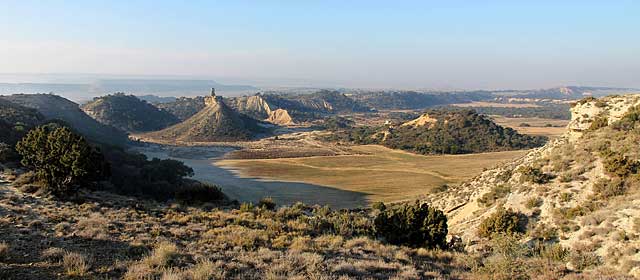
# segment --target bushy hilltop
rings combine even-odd
[[[43,122],[45,117],[36,110],[15,104],[6,100],[0,99],[0,131],[3,131],[0,135],[0,143],[4,143],[13,145],[31,128]]]
[[[362,144],[380,144],[391,148],[405,150],[422,154],[456,154],[501,151],[539,147],[545,143],[546,137],[523,135],[510,128],[501,127],[485,116],[476,113],[472,110],[430,110],[415,119],[398,125],[387,125],[379,127],[351,127],[340,130],[327,138],[329,140],[347,141]]]
[[[588,98],[575,103],[571,109],[572,119],[564,136],[555,140],[515,161],[487,171],[465,184],[449,188],[444,192],[429,196],[426,200],[447,213],[450,233],[461,237],[469,250],[478,249],[490,231],[512,222],[513,226],[509,230],[523,233],[522,242],[532,242],[538,240],[581,253],[583,258],[568,263],[569,268],[582,268],[598,266],[612,267],[640,278],[640,179],[638,172],[640,165],[640,95],[630,95],[605,97],[600,99]]]
[[[94,98],[93,100],[81,106],[83,111],[101,123],[113,126],[124,131],[135,132],[153,131],[162,129],[179,122],[178,118],[172,114],[156,107],[132,95],[127,95],[123,93],[115,93],[117,94],[108,95]]]
[[[183,121],[189,118],[197,113],[202,110],[205,106],[204,98],[202,95],[197,97],[180,97],[175,100],[171,102],[155,103],[155,106],[161,109],[169,112],[175,116],[179,119]]]
[[[34,109],[44,116],[46,120],[60,120],[67,124],[85,136],[95,141],[108,144],[117,145],[125,145],[129,141],[126,133],[112,126],[102,124],[93,119],[80,109],[79,105],[71,101],[59,96],[51,94],[14,94],[16,95],[0,96],[0,99],[6,100],[18,105]]]

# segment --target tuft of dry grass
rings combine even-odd
[[[0,242],[0,260],[3,260],[7,258],[9,254],[10,250],[10,249],[9,245],[5,242]]]
[[[149,267],[154,268],[163,268],[169,266],[173,260],[174,260],[179,256],[179,252],[177,247],[175,244],[167,242],[161,242],[156,245],[154,249],[149,256],[145,258],[142,262]]]
[[[72,252],[68,252],[63,256],[62,263],[66,273],[69,276],[85,276],[89,270],[90,266],[88,261],[86,257],[80,253]]]
[[[66,252],[64,249],[56,247],[51,247],[41,252],[41,257],[48,262],[52,263],[56,263],[60,262],[63,258],[65,256]]]
[[[79,220],[77,224],[79,230],[76,235],[87,238],[100,239],[108,239],[108,227],[109,221],[100,214],[98,213],[92,213],[89,217]]]

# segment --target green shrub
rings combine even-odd
[[[611,180],[602,178],[595,182],[593,186],[593,191],[603,198],[608,198],[625,194],[625,185],[623,181],[618,178],[615,178]]]
[[[53,124],[49,124],[32,129],[15,147],[22,157],[22,164],[34,170],[40,179],[46,183],[46,189],[53,194],[60,197],[74,193],[78,187],[106,177],[109,172],[109,167],[100,151],[90,145],[83,137],[72,132],[68,128]]]
[[[190,203],[200,203],[220,201],[224,200],[226,197],[219,187],[214,185],[195,181],[189,184],[184,184],[175,191],[175,199],[183,202]]]
[[[526,182],[530,182],[540,184],[544,184],[550,181],[553,177],[552,175],[543,173],[540,169],[541,168],[536,168],[529,166],[525,167],[523,167],[519,168],[518,172],[522,173],[521,177],[521,181]]]
[[[266,197],[261,199],[260,199],[257,205],[258,209],[259,208],[270,210],[275,210],[276,206],[277,206],[276,204],[271,197]]]
[[[608,125],[608,118],[605,116],[597,116],[592,122],[589,128],[587,129],[590,131],[594,131],[604,127],[607,127]]]
[[[253,212],[254,208],[255,208],[253,204],[254,203],[248,202],[243,202],[242,204],[241,202],[240,209],[239,207],[240,212]]]
[[[570,251],[559,244],[549,244],[542,242],[536,242],[533,248],[533,256],[539,256],[547,260],[559,262],[565,262],[570,255]]]
[[[449,187],[447,184],[442,184],[435,187],[430,190],[430,193],[433,194],[441,193],[447,191]]]
[[[640,120],[640,106],[636,106],[631,108],[622,116],[620,120],[616,121],[613,125],[615,129],[627,131],[633,129]]]
[[[390,208],[380,212],[374,220],[375,230],[377,235],[384,238],[388,242],[394,244],[399,244],[417,247],[436,248],[442,248],[446,247],[447,223],[447,219],[443,212],[433,208],[426,204],[418,201],[414,203],[407,203]]]
[[[373,202],[372,209],[376,209],[377,210],[382,211],[386,210],[386,205],[382,202],[379,201],[374,203]]]
[[[0,143],[0,163],[10,162],[12,161],[16,161],[20,158],[19,157],[11,145],[1,142]]]
[[[497,200],[504,197],[509,194],[511,190],[510,187],[503,185],[498,185],[494,187],[489,191],[490,192],[484,194],[481,198],[478,199],[478,203],[485,206],[490,206],[494,204],[496,200]]]
[[[604,152],[602,153],[605,158],[603,161],[604,167],[607,172],[614,174],[622,178],[624,178],[631,174],[637,173],[640,163],[637,161],[632,160],[626,156],[622,154],[614,152]]]
[[[541,198],[537,197],[532,197],[528,199],[527,199],[525,203],[525,205],[528,209],[532,209],[538,207],[542,205],[543,201]]]
[[[500,207],[497,211],[481,222],[478,229],[479,236],[491,238],[495,235],[505,234],[510,235],[518,233],[524,233],[525,231],[527,220],[526,216],[518,212]]]

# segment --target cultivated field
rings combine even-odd
[[[230,159],[218,161],[215,165],[232,170],[242,176],[270,180],[300,182],[331,187],[342,190],[364,193],[369,202],[381,201],[389,202],[415,199],[420,196],[435,191],[444,184],[456,184],[469,179],[478,174],[485,168],[490,168],[501,162],[508,161],[523,155],[527,151],[516,151],[461,155],[427,156],[417,155],[401,151],[393,150],[377,145],[354,146],[352,149],[361,154],[353,155],[328,156],[297,158],[259,159]]]
[[[560,136],[566,131],[566,127],[569,122],[568,120],[549,119],[533,117],[535,118],[509,118],[501,116],[490,116],[499,125],[512,128],[523,134],[538,135],[547,136],[552,138]],[[521,126],[524,122],[525,123],[531,126]]]

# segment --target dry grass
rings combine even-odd
[[[80,253],[72,252],[68,252],[63,256],[62,263],[66,273],[69,276],[85,276],[89,270],[90,266],[88,261],[86,257]]]
[[[489,107],[510,108],[531,108],[540,107],[542,106],[532,103],[499,103],[493,102],[473,101],[475,102],[463,103],[455,104],[451,104],[451,106],[462,107]]]
[[[414,199],[419,196],[429,194],[434,189],[446,184],[454,184],[462,182],[478,174],[484,169],[492,167],[501,162],[508,161],[523,155],[527,151],[516,151],[461,155],[427,156],[418,155],[374,145],[354,146],[353,151],[366,155],[355,155],[320,157],[268,159],[234,160],[217,161],[217,165],[237,171],[241,176],[269,180],[301,182],[313,184],[366,194],[368,201],[374,201],[393,202]]]
[[[533,117],[535,118],[509,118],[501,116],[492,116],[492,119],[498,124],[505,127],[509,127],[523,134],[537,135],[546,136],[552,138],[558,137],[566,132],[566,127],[569,122],[568,120],[548,119]],[[519,126],[523,123],[527,123],[531,126],[525,127]],[[550,123],[552,127],[545,126]]]
[[[8,257],[10,249],[9,245],[5,242],[0,242],[0,260],[6,259]]]

